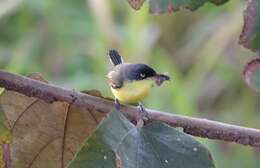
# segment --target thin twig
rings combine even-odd
[[[63,101],[77,105],[83,107],[94,107],[98,111],[106,113],[110,112],[114,107],[114,102],[107,99],[101,97],[97,97],[71,90],[66,89],[25,77],[17,75],[4,71],[0,71],[0,86],[9,90],[18,92],[27,96],[36,97],[50,103],[57,101]],[[260,130],[256,129],[237,126],[214,121],[209,120],[190,117],[151,110],[147,109],[148,113],[148,118],[151,120],[160,121],[168,124],[174,127],[182,127],[185,132],[192,135],[202,137],[206,137],[210,139],[215,139],[227,141],[234,142],[245,145],[250,145],[256,147],[260,147]],[[121,106],[121,110],[125,115],[131,119],[136,119],[138,116],[138,110],[136,107],[125,105]]]

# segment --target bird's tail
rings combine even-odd
[[[119,64],[122,64],[123,63],[123,59],[122,58],[119,54],[115,49],[113,49],[109,50],[109,53],[108,53],[111,63],[115,66]]]

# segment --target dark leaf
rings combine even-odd
[[[247,0],[248,4],[246,9],[244,12],[244,23],[243,30],[240,36],[240,40],[239,43],[243,45],[243,46],[252,50],[253,51],[259,51],[260,49],[260,1],[258,0]]]
[[[246,82],[250,87],[258,92],[260,92],[260,59],[258,58],[253,60],[248,63],[244,70],[244,78]]]
[[[205,4],[203,3],[210,2],[214,4],[219,5],[223,4],[229,0],[150,0],[149,2],[150,8],[150,12],[156,14],[160,14],[170,12],[174,12],[180,9],[181,8],[189,9],[189,10],[193,11],[204,5]],[[144,0],[128,0],[130,4],[134,9],[138,9],[141,7]]]
[[[101,144],[103,145],[106,151],[108,146],[119,156],[122,167],[127,168],[201,168],[213,168],[214,166],[213,161],[210,154],[206,148],[196,141],[190,136],[176,130],[163,123],[155,122],[148,124],[141,128],[137,128],[130,122],[119,112],[113,112],[109,114],[108,118],[103,121],[97,129],[95,133],[85,144],[72,163],[70,168],[76,168],[80,163],[83,165],[88,164],[88,157],[91,153],[97,155],[97,159],[95,161],[91,160],[97,168],[99,163],[104,161],[104,157],[113,159],[108,163],[114,162],[115,157],[108,157],[111,152],[103,153],[100,149],[100,145],[96,149],[95,144]],[[112,167],[115,167],[114,163]]]
[[[69,165],[68,168],[116,168],[116,158],[115,153],[111,150],[110,146],[106,144],[103,140],[101,131],[97,130],[84,144],[84,145],[81,149],[76,155],[76,156]]]

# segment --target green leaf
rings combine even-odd
[[[258,0],[251,0],[246,2],[248,2],[248,4],[246,9],[244,12],[244,24],[242,34],[241,32],[239,43],[243,45],[245,47],[252,50],[253,51],[259,51],[260,49],[260,7],[260,1]]]
[[[149,2],[150,8],[150,12],[152,13],[159,14],[169,12],[174,12],[180,9],[181,8],[185,8],[190,10],[193,11],[204,5],[205,2],[210,2],[214,4],[219,5],[223,4],[229,0],[150,0]],[[128,1],[133,8],[136,9],[140,9],[143,3],[143,0],[128,0]]]
[[[81,166],[79,160],[87,160],[92,151],[93,156],[90,158],[95,158],[94,154],[99,156],[95,162],[97,167],[103,167],[98,165],[104,162],[104,156],[107,156],[107,163],[110,158],[112,160],[108,163],[114,161],[115,157],[108,157],[110,152],[105,153],[97,152],[102,150],[100,148],[96,149],[94,142],[98,144],[102,144],[105,146],[105,150],[108,150],[107,145],[120,157],[122,167],[127,168],[191,168],[213,168],[214,164],[210,154],[206,148],[196,141],[190,136],[178,131],[175,129],[163,123],[155,122],[150,123],[141,128],[137,128],[130,122],[119,112],[112,112],[100,125],[93,136],[87,141],[70,166],[70,168],[74,168],[77,163],[78,167],[83,167],[83,164],[89,164],[83,161]],[[115,167],[115,165],[110,164],[110,167]],[[79,156],[82,159],[78,159]]]
[[[260,92],[260,59],[258,58],[253,60],[248,63],[244,70],[244,78],[247,84],[253,89],[258,92]]]
[[[69,165],[68,168],[115,168],[116,166],[115,159],[115,155],[114,153],[107,144],[102,141],[102,135],[99,134],[101,133],[98,129],[95,134],[86,141],[84,145],[81,149],[76,155],[75,157]]]

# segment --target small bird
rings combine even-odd
[[[159,86],[166,80],[170,80],[169,76],[162,74],[158,74],[154,69],[149,66],[145,64],[124,63],[122,58],[116,50],[110,49],[108,55],[111,62],[114,67],[106,76],[112,92],[115,98],[116,109],[120,106],[119,102],[132,104],[135,103],[139,103],[139,108],[141,112],[144,112],[145,110],[141,102],[149,93],[154,84],[154,83]]]

